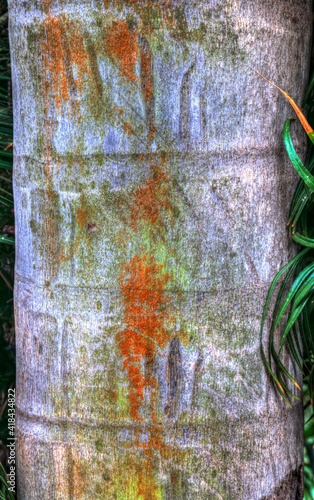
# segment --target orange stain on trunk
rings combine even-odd
[[[164,350],[174,335],[173,325],[174,319],[171,309],[171,300],[166,290],[173,281],[173,275],[166,270],[165,262],[156,262],[153,248],[149,254],[135,255],[124,267],[120,277],[120,281],[123,309],[123,329],[117,336],[117,342],[123,361],[123,368],[128,374],[128,395],[131,417],[134,422],[144,420],[148,423],[146,442],[140,436],[140,432],[136,431],[132,444],[138,457],[138,450],[142,452],[141,457],[136,463],[136,472],[138,480],[137,498],[148,500],[156,500],[160,498],[160,485],[156,475],[156,467],[162,457],[172,456],[173,450],[163,443],[162,434],[162,425],[159,421],[159,389],[156,374],[157,355],[165,356]],[[171,181],[164,168],[157,165],[150,165],[151,174],[144,184],[134,191],[129,209],[130,218],[128,222],[138,237],[143,229],[149,228],[152,241],[164,243],[167,229],[166,218],[172,222],[172,208],[170,202]]]
[[[84,76],[90,73],[88,61],[88,55],[84,46],[84,40],[79,28],[74,22],[59,18],[55,18],[48,14],[45,19],[43,24],[45,31],[45,36],[41,42],[41,51],[43,55],[43,64],[45,76],[45,80],[44,84],[46,97],[47,100],[49,95],[54,98],[56,106],[58,112],[61,112],[61,103],[70,101],[73,108],[76,90],[80,97],[83,84]],[[74,77],[74,67],[78,77]]]
[[[141,222],[148,223],[153,228],[159,230],[164,227],[162,216],[163,211],[169,211],[171,208],[169,200],[170,192],[170,180],[168,176],[161,168],[154,165],[151,165],[152,176],[147,179],[146,183],[135,190],[133,206],[131,212],[131,224],[133,229],[137,231]]]
[[[85,209],[83,208],[80,209],[76,210],[77,221],[80,228],[83,230],[86,228],[87,222],[87,214]]]
[[[128,80],[137,81],[137,78],[135,74],[135,66],[138,55],[138,35],[136,31],[131,31],[125,21],[114,22],[105,37],[105,48],[110,59],[114,62],[118,62],[122,75],[128,79]]]
[[[153,89],[152,84],[153,80],[152,71],[152,56],[150,51],[141,49],[141,81],[142,89],[144,96],[147,101],[151,100],[153,96]]]
[[[39,38],[43,79],[42,83],[43,93],[43,111],[46,127],[44,137],[45,161],[43,166],[45,177],[45,185],[47,200],[47,208],[48,214],[45,218],[45,242],[47,259],[49,259],[53,274],[57,272],[59,260],[64,261],[65,257],[64,253],[59,256],[58,233],[58,224],[54,213],[56,207],[55,192],[51,169],[51,157],[53,149],[53,134],[57,127],[57,123],[54,117],[55,110],[60,114],[62,103],[66,104],[66,108],[69,116],[69,107],[77,116],[79,122],[80,118],[79,109],[77,98],[81,95],[85,75],[90,73],[88,62],[88,56],[84,47],[84,41],[79,24],[66,20],[65,16],[53,17],[48,10],[50,2],[46,1],[44,5],[46,15],[42,21],[43,35]]]
[[[124,310],[124,329],[117,336],[121,355],[124,359],[123,368],[127,371],[129,380],[129,396],[131,416],[133,420],[142,420],[138,413],[144,397],[144,388],[149,387],[154,392],[157,388],[157,383],[153,375],[143,372],[142,361],[146,359],[146,363],[154,363],[158,351],[166,346],[169,340],[169,335],[165,327],[165,322],[170,318],[167,309],[169,301],[164,294],[164,288],[171,278],[170,273],[165,273],[163,264],[158,264],[154,261],[154,257],[141,256],[135,255],[125,267],[120,279]]]
[[[135,255],[124,266],[120,281],[123,310],[123,328],[116,337],[118,346],[123,362],[123,369],[128,375],[128,397],[131,417],[134,422],[144,419],[149,423],[147,431],[147,439],[145,443],[136,430],[132,445],[138,458],[138,450],[142,451],[141,457],[136,463],[136,473],[138,480],[137,497],[147,500],[157,500],[160,496],[160,486],[156,477],[156,466],[167,447],[163,446],[161,427],[157,420],[159,413],[159,390],[156,375],[157,355],[166,355],[161,351],[166,348],[173,335],[173,318],[170,309],[170,298],[165,289],[173,280],[172,274],[166,271],[165,263],[156,261],[153,249],[147,254]],[[149,143],[153,140],[156,130],[154,115],[152,56],[148,41],[143,38],[139,44],[138,32],[130,30],[126,21],[112,23],[110,31],[106,33],[105,46],[110,60],[119,65],[120,72],[124,78],[135,83],[139,81],[146,106],[146,115],[149,131]],[[122,220],[131,226],[138,238],[148,228],[153,242],[164,244],[167,233],[167,220],[173,222],[173,214],[170,202],[171,182],[166,169],[156,164],[150,166],[150,177],[134,191],[128,210],[129,218],[122,216]],[[115,106],[117,121],[122,123],[124,131],[130,134],[134,133],[132,125],[122,120],[123,109]],[[139,78],[135,70],[138,55],[140,57]]]

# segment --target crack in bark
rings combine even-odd
[[[195,365],[193,381],[192,402],[192,409],[195,411],[197,405],[197,401],[198,395],[200,391],[201,383],[202,373],[204,369],[204,355],[203,351],[200,351]]]
[[[190,151],[191,134],[191,130],[190,116],[191,112],[190,108],[191,104],[191,75],[195,66],[193,64],[184,75],[183,77],[180,94],[180,122],[179,137],[182,142],[182,146],[184,151]]]
[[[155,133],[155,123],[154,94],[153,71],[153,58],[151,50],[148,42],[145,37],[141,37],[139,45],[140,49],[141,67],[141,86],[143,97],[144,95],[145,115],[146,123],[148,124],[149,136],[149,140],[152,140],[153,136]]]
[[[170,341],[167,368],[168,396],[168,403],[165,408],[165,412],[168,418],[173,418],[177,415],[179,399],[181,387],[181,383],[182,373],[181,367],[182,359],[181,361],[180,343],[179,339],[176,337]]]

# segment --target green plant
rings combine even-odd
[[[0,464],[0,500],[14,500],[15,497],[9,488],[7,475],[5,470],[1,463]]]
[[[268,370],[276,383],[280,394],[290,404],[287,396],[297,397],[288,388],[286,379],[289,379],[301,390],[297,383],[281,361],[280,357],[284,344],[288,343],[292,355],[305,377],[306,390],[313,404],[314,384],[314,333],[311,328],[313,307],[314,291],[314,226],[313,221],[314,177],[311,173],[314,167],[314,133],[312,128],[301,111],[290,97],[278,87],[277,88],[287,97],[294,108],[311,142],[304,166],[294,149],[290,133],[291,118],[286,120],[283,131],[285,146],[291,162],[301,178],[295,192],[291,205],[288,223],[290,236],[304,248],[277,273],[269,289],[263,312],[261,326],[261,337],[269,306],[277,284],[282,276],[286,275],[280,285],[272,315],[272,321],[270,331],[268,357],[266,356],[262,345],[262,354]],[[314,74],[303,106],[311,111],[314,104],[311,90],[314,84]],[[275,331],[283,324],[280,341],[277,350],[275,344]],[[299,339],[299,334],[302,341],[302,348]],[[271,367],[274,360],[275,368]],[[290,286],[291,279],[295,280]]]
[[[312,420],[305,425],[304,434],[305,439],[304,460],[304,496],[305,500],[314,500],[314,447],[313,449],[314,441],[314,421]]]
[[[312,126],[314,122],[314,70],[313,68],[309,86],[304,99],[303,106],[307,111],[307,119],[291,98],[283,91],[275,85],[287,98],[295,110],[310,140],[305,162],[302,163],[294,149],[290,133],[291,118],[287,119],[284,125],[283,134],[286,150],[291,161],[300,178],[292,200],[288,222],[289,236],[302,247],[299,253],[278,272],[274,278],[269,289],[262,316],[261,327],[261,345],[262,355],[268,371],[274,380],[280,394],[291,407],[289,397],[298,398],[288,387],[288,379],[301,391],[300,387],[284,365],[280,357],[285,343],[289,346],[291,354],[304,376],[303,397],[305,413],[305,441],[304,496],[305,500],[314,500],[314,426],[313,422],[314,394],[314,175],[314,134]],[[275,301],[271,317],[271,321],[268,350],[267,356],[263,347],[263,332],[264,326],[270,306],[275,296]],[[276,348],[277,332],[279,332],[279,344]]]

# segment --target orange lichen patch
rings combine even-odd
[[[118,392],[114,390],[109,390],[109,394],[108,395],[111,400],[115,402],[117,402],[118,398]]]
[[[74,246],[73,254],[76,255],[78,251],[79,246],[79,242],[80,241],[76,240]]]
[[[147,102],[152,98],[153,94],[153,87],[152,64],[152,55],[146,40],[142,43],[140,52],[141,58],[141,78],[142,92]]]
[[[131,135],[136,135],[136,134],[131,124],[126,122],[123,122],[123,130],[127,133]]]
[[[115,105],[114,108],[116,124],[117,122],[122,128],[124,132],[130,135],[132,135],[138,138],[137,134],[131,123],[127,122],[123,120],[124,109],[120,108]]]
[[[115,105],[114,106],[114,111],[120,115],[123,115],[124,113],[124,109]]]
[[[84,40],[83,36],[77,28],[75,30],[73,23],[69,32],[69,45],[71,52],[71,57],[75,67],[78,74],[75,80],[79,95],[81,95],[81,92],[84,82],[85,75],[90,76],[91,72],[89,65],[89,58],[87,52],[84,47]]]
[[[153,256],[148,257],[145,255],[141,257],[136,255],[125,268],[121,276],[121,287],[124,309],[124,329],[118,334],[117,339],[122,357],[124,358],[123,367],[128,372],[129,386],[129,397],[132,419],[139,420],[138,412],[144,397],[144,387],[156,388],[156,382],[151,374],[147,376],[143,375],[142,361],[154,362],[157,350],[165,347],[169,339],[169,335],[165,327],[165,322],[170,318],[167,309],[169,301],[164,294],[164,289],[171,277],[169,273],[164,273],[164,265],[155,263]]]
[[[116,0],[103,0],[103,4],[105,9],[107,9],[112,6],[113,6],[117,3]]]
[[[170,180],[167,174],[157,166],[152,165],[151,167],[152,176],[148,178],[145,184],[137,188],[134,193],[134,201],[131,213],[131,222],[132,226],[135,231],[138,229],[140,221],[144,221],[157,229],[161,229],[164,225],[161,215],[162,211],[169,211],[171,208],[169,200],[170,192]]]
[[[147,428],[148,436],[147,443],[142,443],[137,445],[143,452],[143,456],[144,460],[138,465],[138,479],[139,477],[137,496],[145,499],[160,500],[160,485],[156,478],[155,471],[156,464],[160,462],[160,458],[163,457],[167,459],[184,455],[174,446],[169,447],[163,442],[162,435],[162,425],[154,422]]]
[[[43,44],[42,51],[44,55],[45,63],[45,68],[49,76],[45,82],[45,89],[47,93],[51,90],[55,95],[56,105],[59,112],[60,110],[61,99],[65,101],[69,100],[69,93],[62,47],[62,37],[60,27],[60,21],[48,16],[45,23],[46,35],[46,39]]]
[[[45,31],[45,35],[41,41],[41,51],[43,55],[43,72],[45,76],[44,85],[45,94],[47,98],[52,96],[55,100],[56,108],[60,112],[62,102],[70,101],[73,108],[76,89],[81,95],[84,76],[90,73],[88,62],[88,55],[85,49],[83,37],[77,24],[62,18],[55,18],[48,14],[44,20],[43,25]],[[74,66],[79,76],[75,79],[74,76]]]
[[[68,260],[70,259],[70,253],[68,249],[66,253],[65,252],[63,249],[61,252],[60,258],[61,262],[65,262],[63,261]]]
[[[69,487],[71,497],[76,499],[80,499],[84,494],[88,485],[88,479],[86,469],[83,464],[82,460],[77,456],[73,449],[70,457],[69,455],[69,461],[68,465],[70,474],[69,473],[69,477],[70,489]]]
[[[119,463],[115,464],[115,469],[112,475],[119,477],[118,490],[116,490],[114,495],[105,496],[102,498],[114,498],[133,499],[137,498],[140,500],[159,500],[162,498],[161,493],[161,488],[158,484],[158,478],[156,477],[153,465],[142,456],[138,452],[136,457],[134,457],[134,453],[128,450],[125,455],[123,464]],[[137,450],[142,446],[140,444],[137,448]]]
[[[124,21],[120,22],[113,22],[113,23],[110,29],[106,34],[105,39],[105,48],[110,59],[115,62],[118,62],[122,75],[128,79],[128,80],[137,81],[137,78],[135,74],[135,66],[138,54],[138,33],[130,30],[127,23]]]
[[[153,84],[152,61],[152,53],[148,41],[143,37],[140,44],[141,68],[141,83],[142,91],[145,101],[146,114],[146,118],[149,130],[149,142],[151,143],[155,135],[156,130],[155,121],[155,115],[153,93]]]
[[[149,125],[149,138],[150,144],[154,138],[156,133],[158,129],[159,128],[154,125],[154,124],[150,122]]]
[[[76,210],[77,221],[79,226],[84,231],[87,225],[87,214],[85,209],[83,208],[79,208],[81,209]]]

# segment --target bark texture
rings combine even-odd
[[[10,27],[15,120],[14,188],[17,232],[15,294],[17,341],[17,389],[18,487],[20,500],[71,499],[163,500],[188,499],[256,500],[302,498],[303,426],[301,405],[294,403],[293,412],[278,398],[261,362],[259,342],[259,324],[266,291],[275,273],[290,257],[285,226],[289,202],[296,180],[283,149],[281,129],[291,110],[282,95],[255,74],[255,68],[282,87],[300,104],[307,82],[312,13],[310,0],[266,0],[140,1],[10,0]],[[298,152],[304,150],[305,140],[301,133],[294,135]]]

